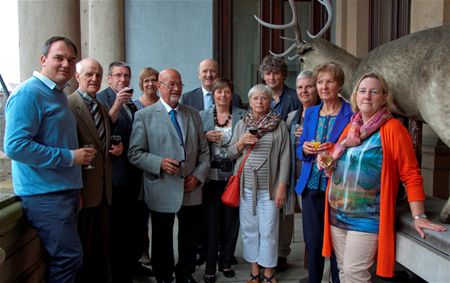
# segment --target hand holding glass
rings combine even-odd
[[[119,145],[121,142],[121,136],[119,135],[112,135],[110,141],[112,146],[113,145]]]
[[[92,169],[96,168],[95,167],[92,163],[92,159],[91,162],[87,165],[82,168],[89,170]],[[84,143],[83,148],[95,148],[94,144],[85,144]]]

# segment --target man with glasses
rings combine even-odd
[[[144,246],[144,237],[141,236],[145,233],[143,204],[138,200],[141,184],[142,171],[131,164],[128,159],[126,154],[121,155],[112,159],[113,172],[112,183],[112,191],[113,199],[111,209],[111,238],[112,274],[113,282],[131,282],[133,276],[136,272],[143,273],[142,267],[138,262]],[[98,93],[97,96],[98,100],[105,104],[112,122],[112,135],[120,135],[123,146],[123,152],[126,153],[128,149],[134,115],[137,110],[135,104],[131,101],[132,95],[132,89],[129,88],[131,76],[131,71],[130,67],[126,62],[116,61],[110,64],[107,76],[109,87]],[[152,275],[151,270],[147,274],[143,274],[148,276]]]
[[[196,283],[192,275],[195,270],[195,258],[201,213],[202,194],[201,187],[207,177],[209,169],[209,150],[199,113],[191,108],[179,103],[183,86],[179,72],[173,69],[164,69],[159,75],[158,89],[160,94],[160,100],[154,104],[138,111],[135,116],[128,155],[131,162],[145,172],[143,181],[145,193],[145,201],[151,211],[152,231],[152,264],[156,279],[158,283],[173,282],[172,274],[175,270],[176,283]],[[179,258],[178,263],[174,267],[173,242],[173,229],[175,214],[178,218],[178,250]]]

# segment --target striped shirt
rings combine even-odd
[[[269,190],[269,174],[268,170],[269,166],[267,160],[269,153],[273,140],[273,136],[270,132],[261,137],[253,149],[248,158],[244,166],[243,172],[244,184],[244,188],[251,188],[255,186],[257,190]],[[256,172],[255,176],[253,172]]]

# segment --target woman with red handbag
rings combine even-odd
[[[243,120],[239,121],[234,130],[233,136],[228,151],[229,159],[237,159],[234,175],[239,175],[239,169],[243,163],[240,181],[240,190],[241,194],[239,212],[244,259],[251,263],[251,272],[247,283],[258,283],[262,280],[266,283],[275,283],[273,269],[277,265],[278,251],[278,236],[279,212],[286,199],[286,188],[289,178],[290,159],[289,136],[286,124],[275,111],[270,108],[272,99],[272,90],[268,86],[260,84],[251,88],[248,95],[250,105],[250,109]],[[259,265],[264,268],[264,272],[260,274]]]
[[[214,283],[216,280],[216,264],[225,277],[234,277],[235,273],[231,267],[234,258],[234,254],[239,230],[239,212],[237,207],[231,207],[226,205],[221,202],[221,196],[229,178],[233,173],[233,163],[228,157],[227,151],[229,146],[234,128],[239,120],[243,118],[245,114],[245,110],[232,106],[233,88],[231,81],[223,78],[219,78],[214,81],[212,88],[212,96],[215,104],[210,108],[200,112],[204,130],[208,140],[211,157],[211,168],[209,176],[209,180],[205,183],[203,193],[203,202],[205,207],[206,225],[206,263],[204,277],[204,283]]]

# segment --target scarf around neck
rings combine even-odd
[[[346,137],[340,142],[336,144],[332,152],[333,161],[339,159],[342,155],[346,148],[353,147],[357,146],[361,144],[363,140],[370,136],[382,126],[387,121],[392,118],[391,112],[388,108],[384,106],[377,111],[365,124],[363,123],[362,116],[361,112],[358,112],[353,115],[350,121],[350,128],[348,132]]]
[[[261,118],[257,120],[252,111],[251,108],[246,114],[243,121],[247,129],[250,128],[256,128],[258,129],[257,138],[261,138],[265,133],[270,132],[277,128],[278,125],[282,117],[273,110],[271,108],[268,113]]]

